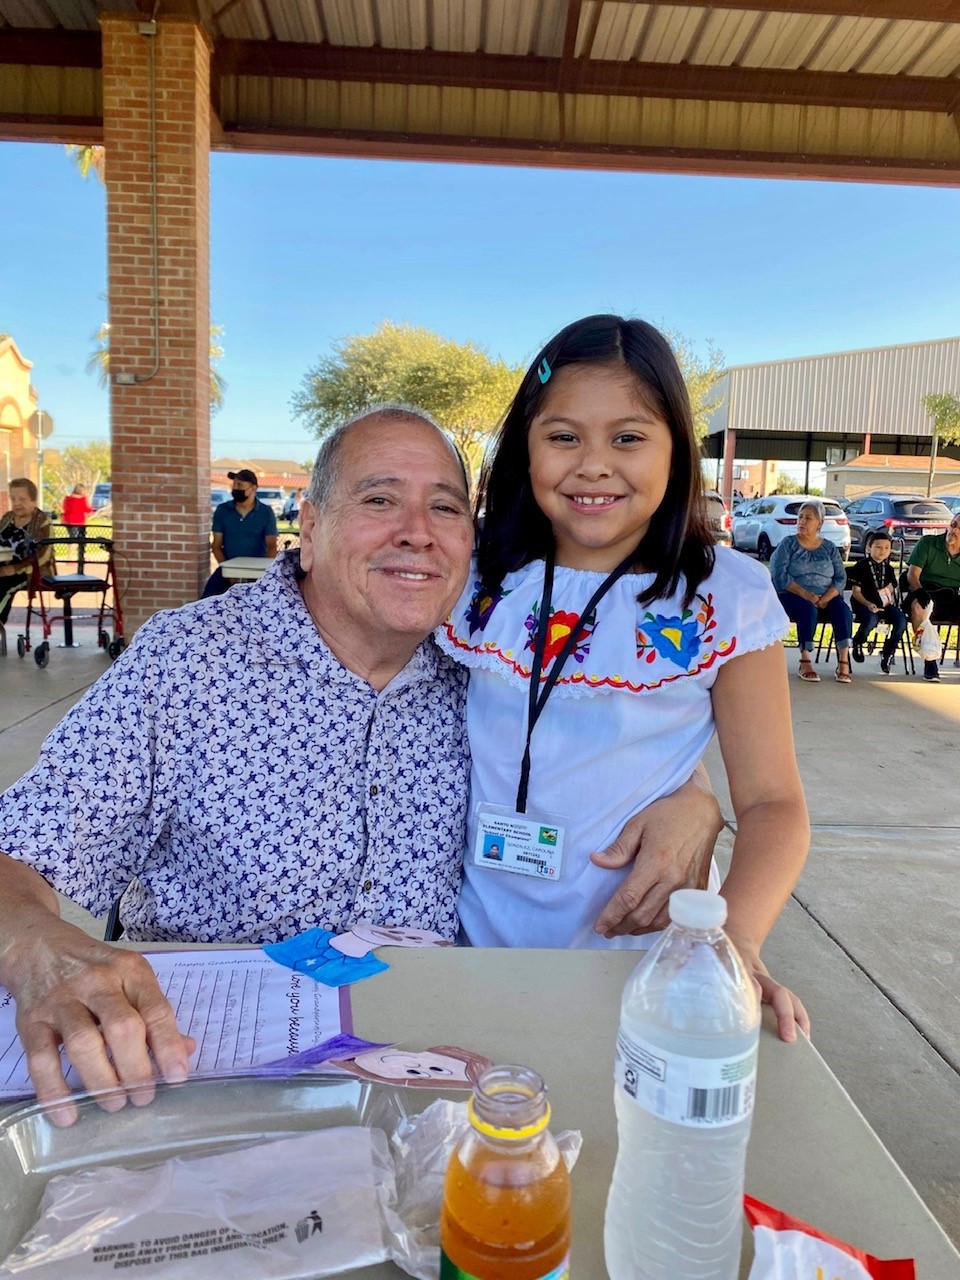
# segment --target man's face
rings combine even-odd
[[[255,496],[257,491],[257,486],[248,482],[241,480],[235,480],[231,482],[232,486],[232,493],[239,494],[242,492],[243,496],[234,499],[239,502],[244,502]]]
[[[345,647],[375,650],[425,638],[448,614],[465,584],[474,536],[469,501],[460,467],[450,447],[430,424],[412,423],[378,415],[354,424],[341,445],[339,475],[326,509],[319,513],[307,499],[301,509],[301,565],[307,575],[303,585],[305,602],[322,629]]]
[[[946,536],[947,545],[952,555],[955,554],[960,550],[960,513],[953,517],[948,528]]]
[[[24,487],[19,486],[8,489],[12,512],[17,519],[30,517],[35,507],[34,501],[30,497],[28,492]]]

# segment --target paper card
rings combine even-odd
[[[277,964],[309,976],[317,982],[335,988],[347,985],[387,970],[390,966],[369,953],[369,947],[357,954],[357,950],[338,946],[339,936],[323,929],[311,929],[279,943],[268,944],[263,947],[264,953]]]

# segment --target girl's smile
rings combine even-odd
[[[623,367],[598,365],[568,365],[553,375],[539,412],[531,421],[528,437],[530,479],[535,501],[553,527],[558,565],[604,572],[612,570],[641,541],[666,493],[672,461],[672,437],[666,421],[646,405],[634,375]]]

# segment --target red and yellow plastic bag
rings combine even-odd
[[[915,1265],[912,1259],[881,1260],[824,1233],[806,1223],[747,1195],[744,1199],[746,1216],[753,1230],[754,1259],[748,1280],[915,1280]]]

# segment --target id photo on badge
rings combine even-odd
[[[483,837],[483,843],[482,856],[485,860],[503,862],[504,844],[504,838],[495,834],[485,833]]]

